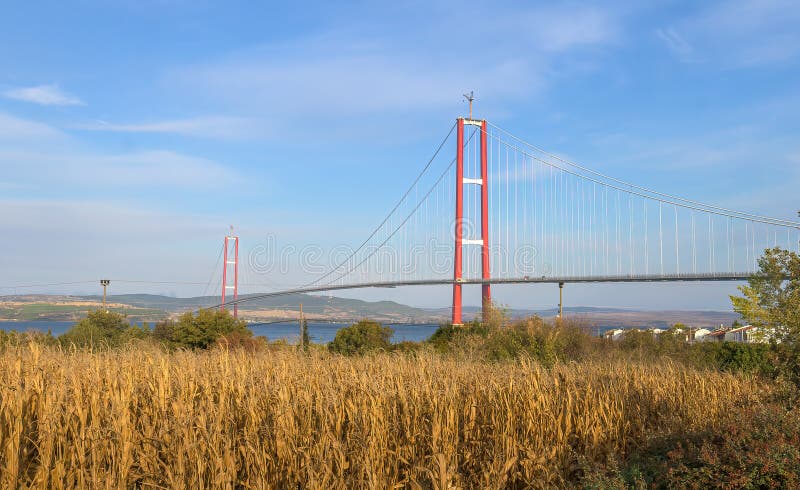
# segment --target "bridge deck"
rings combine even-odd
[[[705,282],[728,281],[744,281],[751,277],[752,273],[726,273],[643,275],[572,276],[548,276],[495,279],[463,279],[457,282],[464,285],[475,284],[512,284],[533,283],[548,284],[571,283],[623,283],[656,282]],[[373,288],[391,288],[405,286],[450,285],[455,283],[455,279],[428,279],[426,280],[413,280],[380,282],[358,283],[339,285],[331,285],[311,286],[264,293],[238,299],[235,303],[240,303],[258,299],[275,297],[294,294],[300,294],[341,290]],[[231,301],[225,305],[235,304]]]

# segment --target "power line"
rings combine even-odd
[[[29,284],[18,285],[4,286],[0,286],[0,289],[19,289],[23,288],[44,287],[49,287],[69,285],[85,284],[94,283],[98,282],[98,280],[88,280],[84,281],[75,281],[63,282],[51,283]]]

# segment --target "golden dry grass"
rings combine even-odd
[[[67,353],[34,345],[24,348],[11,348],[0,355],[0,488],[99,488],[146,487],[159,488],[481,488],[566,486],[577,470],[579,458],[600,462],[635,448],[646,436],[711,422],[717,414],[759,393],[759,384],[752,379],[717,373],[703,373],[671,365],[649,365],[619,361],[563,364],[548,370],[530,362],[495,364],[447,359],[428,352],[415,357],[386,354],[362,358],[345,358],[318,353],[307,356],[292,351],[168,353],[153,350]]]

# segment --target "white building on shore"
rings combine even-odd
[[[747,325],[729,330],[725,332],[724,339],[726,341],[746,343],[768,343],[773,335],[774,332],[771,330],[763,329],[759,327],[751,325]]]

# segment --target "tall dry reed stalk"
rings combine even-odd
[[[579,459],[600,462],[634,449],[646,436],[709,423],[719,413],[756,395],[760,388],[756,381],[745,377],[689,370],[671,364],[651,365],[619,361],[562,364],[548,370],[533,363],[488,364],[476,361],[459,361],[425,353],[412,357],[385,354],[362,358],[346,358],[324,354],[304,355],[293,351],[172,353],[157,351],[64,352],[34,345],[9,349],[0,355],[0,487],[5,488],[120,488],[124,487],[185,488],[500,488],[508,486],[565,487],[579,469]]]

